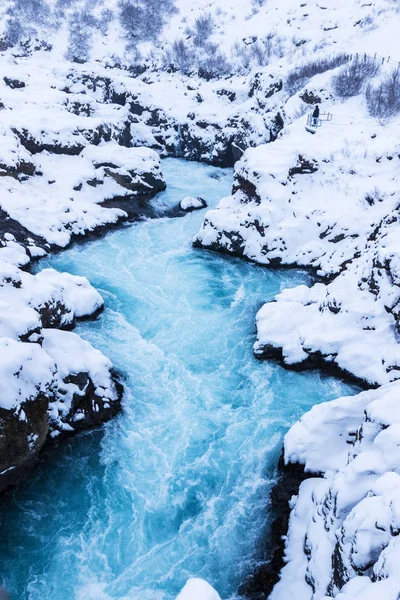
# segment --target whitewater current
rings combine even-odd
[[[50,267],[87,277],[105,298],[105,310],[96,321],[81,322],[75,331],[105,353],[124,375],[126,388],[123,413],[102,429],[88,432],[46,451],[31,477],[3,498],[0,509],[0,569],[13,600],[173,600],[190,575],[208,579],[224,600],[235,597],[236,589],[257,558],[257,548],[266,526],[268,499],[285,431],[313,404],[355,392],[355,388],[315,372],[303,373],[288,372],[275,363],[257,361],[253,356],[256,311],[283,288],[311,282],[308,273],[294,270],[277,271],[191,247],[205,213],[201,210],[182,217],[140,221],[43,260],[38,268]],[[231,191],[232,171],[170,159],[162,162],[169,189],[151,201],[160,208],[173,207],[186,195],[201,195],[211,207]]]

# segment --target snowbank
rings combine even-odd
[[[394,121],[387,131],[367,115],[359,97],[339,105],[333,101],[328,108],[339,121],[344,113],[358,114],[350,129],[339,124],[334,128],[327,122],[315,137],[306,132],[302,120],[289,126],[282,137],[273,144],[248,150],[236,167],[233,195],[221,201],[217,209],[207,212],[202,228],[196,237],[194,244],[238,255],[268,266],[293,265],[313,268],[327,283],[318,283],[309,289],[304,286],[281,293],[274,302],[263,307],[257,315],[258,336],[254,351],[258,357],[279,357],[288,366],[303,367],[332,366],[372,385],[384,384],[397,378],[400,356],[397,338],[400,300],[399,286],[398,197],[400,146],[396,136],[400,121]]]
[[[281,573],[281,579],[271,595],[271,600],[286,600],[296,595],[300,600],[334,597],[344,600],[383,597],[391,600],[397,598],[400,585],[398,566],[399,551],[398,536],[400,529],[400,487],[399,464],[400,416],[398,410],[400,383],[394,382],[375,390],[362,393],[355,397],[343,398],[316,406],[291,428],[285,438],[285,463],[299,463],[305,466],[306,472],[318,472],[323,478],[304,480],[292,510],[285,552],[287,563]]]

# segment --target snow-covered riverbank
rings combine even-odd
[[[47,439],[74,432],[105,422],[120,411],[122,387],[113,371],[111,362],[101,353],[74,333],[65,330],[74,326],[76,320],[94,315],[103,308],[103,300],[86,279],[47,269],[35,275],[25,272],[31,260],[44,255],[52,247],[62,247],[78,236],[104,228],[128,216],[122,209],[103,208],[98,205],[99,199],[155,192],[166,187],[160,169],[160,159],[154,151],[146,149],[126,149],[110,142],[97,148],[87,148],[80,157],[54,156],[46,153],[32,163],[35,172],[41,169],[40,175],[25,177],[18,173],[2,177],[2,208],[11,218],[4,213],[1,230],[0,249],[0,331],[2,352],[1,371],[2,392],[0,402],[0,412],[2,421],[0,479],[0,491],[22,479],[32,466]],[[17,171],[25,164],[17,146],[14,150],[2,148],[3,158],[9,170],[14,159]],[[49,196],[46,188],[51,184],[55,195]],[[101,196],[96,195],[96,186],[102,186]]]

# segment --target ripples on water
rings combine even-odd
[[[190,575],[203,577],[215,586],[224,599],[231,598],[248,569],[265,522],[265,508],[284,433],[291,424],[313,404],[355,391],[353,387],[315,373],[291,373],[274,364],[257,362],[252,356],[256,310],[283,288],[309,282],[308,274],[298,271],[270,271],[248,263],[192,248],[191,241],[205,215],[203,211],[180,218],[155,220],[137,223],[42,261],[40,268],[47,266],[87,276],[105,297],[106,309],[97,321],[78,324],[77,332],[107,354],[128,379],[123,414],[104,429],[86,433],[45,453],[41,464],[30,479],[4,499],[0,512],[1,533],[0,548],[1,571],[15,600],[172,600]],[[175,205],[184,195],[202,195],[211,206],[230,191],[232,172],[171,159],[163,162],[169,189],[152,202],[165,206]]]

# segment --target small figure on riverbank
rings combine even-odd
[[[320,114],[320,112],[319,105],[316,105],[312,114],[314,124],[317,125]]]

